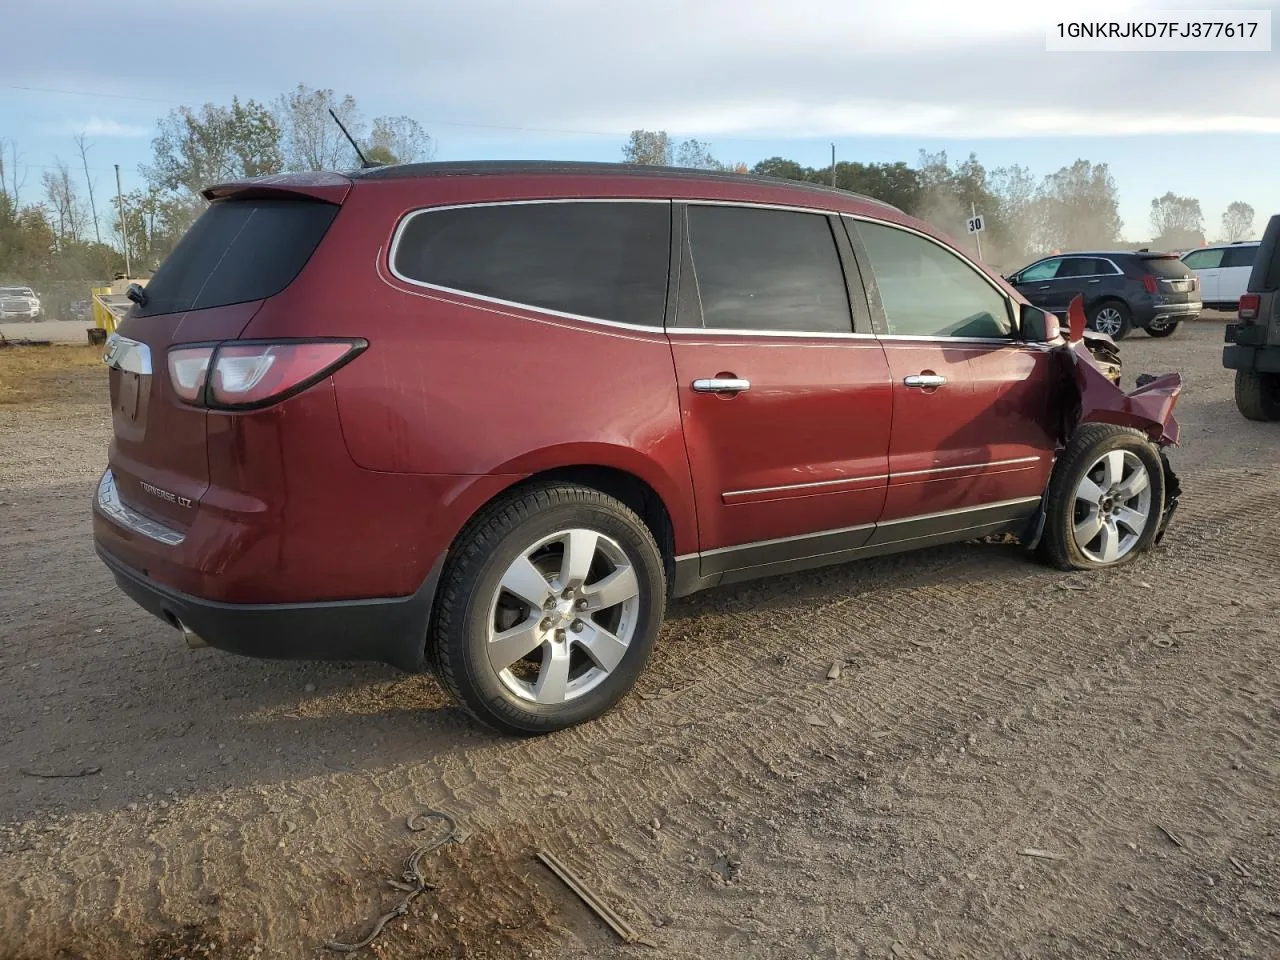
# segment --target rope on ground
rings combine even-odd
[[[429,809],[410,815],[406,821],[407,830],[416,833],[426,830],[426,821],[437,820],[443,821],[449,828],[449,832],[443,836],[419,846],[406,858],[403,876],[405,884],[394,884],[398,888],[407,890],[406,894],[392,910],[378,918],[368,934],[360,942],[346,943],[332,940],[324,942],[323,946],[330,950],[345,953],[352,953],[365,948],[373,942],[391,920],[406,915],[413,900],[428,890],[434,889],[427,881],[422,872],[421,861],[424,856],[450,842],[460,842],[461,834],[456,820],[447,813]]]

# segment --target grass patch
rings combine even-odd
[[[26,404],[57,400],[90,401],[100,398],[105,399],[106,371],[102,363],[103,347],[84,345],[18,346],[0,349],[0,404]]]

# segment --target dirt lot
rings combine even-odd
[[[1163,548],[1118,572],[1092,576],[1056,574],[1007,545],[965,545],[711,592],[676,604],[639,692],[601,722],[541,740],[518,742],[480,731],[449,705],[434,681],[374,666],[260,662],[183,646],[176,634],[123,599],[92,552],[87,508],[110,434],[101,369],[74,364],[0,406],[0,958],[326,957],[325,938],[355,939],[402,894],[388,885],[418,841],[404,818],[427,807],[452,813],[468,835],[423,860],[433,886],[363,954],[390,957],[1280,957],[1280,527],[1280,429],[1238,417],[1220,359],[1221,323],[1201,322],[1164,341],[1138,335],[1123,345],[1127,385],[1139,371],[1182,370],[1184,446],[1173,454],[1187,494]],[[551,849],[599,890],[655,947],[623,947],[531,857],[538,847]],[[0,386],[13,384],[13,356],[0,356]]]

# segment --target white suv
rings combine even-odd
[[[1182,260],[1200,279],[1201,297],[1204,308],[1231,311],[1236,311],[1241,296],[1246,290],[1253,264],[1259,248],[1259,241],[1245,241],[1198,248],[1183,255]]]

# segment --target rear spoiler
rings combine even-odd
[[[352,180],[340,174],[328,172],[307,172],[274,175],[229,182],[213,185],[203,190],[202,194],[207,201],[235,199],[274,199],[309,198],[340,205],[352,188]]]

